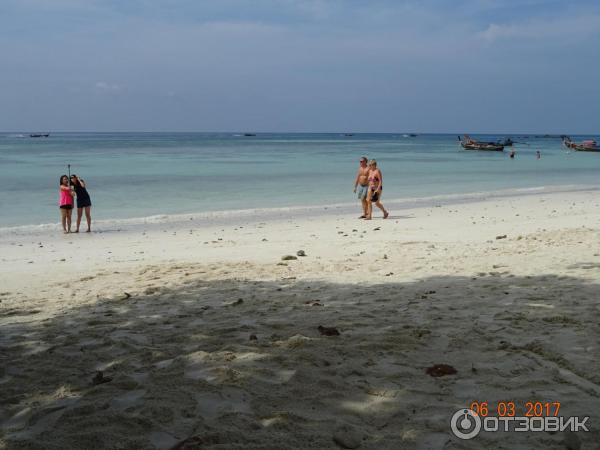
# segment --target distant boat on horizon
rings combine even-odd
[[[244,135],[242,136],[249,137],[254,137],[257,135],[254,133],[244,133]]]
[[[32,138],[46,138],[50,136],[50,133],[33,133],[29,135]]]

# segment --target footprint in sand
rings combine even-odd
[[[146,390],[133,390],[123,395],[116,397],[111,401],[110,405],[115,409],[119,410],[123,410],[140,403],[142,403],[138,401],[146,394]]]
[[[242,390],[226,389],[219,393],[215,393],[207,392],[196,395],[196,400],[198,404],[198,410],[201,416],[207,419],[214,419],[228,413],[251,413],[251,409]]]
[[[158,431],[156,432],[152,432],[148,434],[148,438],[151,444],[156,448],[160,450],[168,450],[174,448],[180,440],[170,434],[165,432]]]

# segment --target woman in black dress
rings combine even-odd
[[[87,232],[91,232],[91,200],[86,188],[86,185],[83,179],[80,178],[75,175],[71,175],[71,182],[74,188],[76,194],[77,202],[77,214],[76,233],[79,232],[80,225],[83,211],[85,210],[86,219],[87,223]]]

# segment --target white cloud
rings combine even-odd
[[[121,90],[121,86],[120,85],[108,83],[104,81],[97,81],[94,86],[96,90],[103,92],[115,92]]]
[[[588,15],[573,17],[564,17],[545,20],[537,19],[527,22],[508,24],[497,24],[493,23],[488,26],[486,30],[480,33],[481,38],[489,42],[511,39],[544,39],[553,38],[578,39],[600,33],[600,15],[593,15]]]

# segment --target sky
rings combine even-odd
[[[0,131],[144,131],[381,132],[600,133],[600,1],[594,0],[147,0],[0,0]]]

